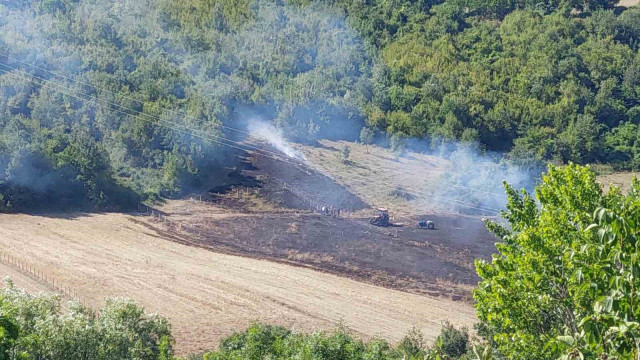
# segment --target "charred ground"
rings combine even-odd
[[[292,161],[253,154],[244,158],[240,166],[231,170],[226,184],[214,188],[201,199],[171,201],[158,208],[169,221],[149,221],[147,225],[177,241],[222,252],[289,263],[345,276],[378,285],[433,296],[442,295],[461,300],[470,300],[470,290],[477,281],[473,263],[476,258],[488,258],[494,250],[495,238],[488,232],[480,218],[449,214],[417,214],[393,219],[394,226],[386,228],[375,227],[368,224],[368,218],[372,211],[367,203],[331,178],[307,166],[301,161]],[[320,204],[343,210],[341,217],[324,216],[315,211]],[[436,222],[436,230],[423,230],[416,227],[417,219],[427,218]]]

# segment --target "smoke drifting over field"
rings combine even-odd
[[[481,153],[475,147],[457,143],[453,148],[438,149],[429,153],[446,158],[451,163],[445,172],[433,179],[425,182],[427,193],[431,195],[434,201],[445,208],[466,213],[478,213],[495,214],[499,210],[503,210],[507,199],[502,182],[506,182],[518,189],[524,188],[528,191],[532,191],[535,184],[535,180],[532,175],[533,171],[527,171],[504,160],[501,154]],[[427,179],[429,174],[425,173]]]

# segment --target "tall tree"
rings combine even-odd
[[[488,222],[489,228],[502,239],[491,262],[477,261],[477,271],[482,280],[474,293],[478,316],[488,330],[500,353],[507,359],[554,359],[561,357],[568,359],[634,359],[638,356],[640,307],[638,303],[640,284],[640,265],[638,261],[640,242],[640,183],[636,181],[628,195],[624,196],[616,189],[605,195],[590,169],[573,164],[562,168],[551,166],[536,190],[537,201],[527,193],[520,194],[507,185],[509,199],[504,218],[508,221],[509,227],[495,222]]]

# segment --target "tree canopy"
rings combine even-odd
[[[220,145],[220,139],[238,140],[240,135],[219,125],[243,129],[247,121],[258,116],[275,123],[293,140],[307,142],[322,138],[356,139],[363,126],[389,137],[427,139],[435,146],[448,141],[479,143],[481,149],[503,152],[518,161],[604,162],[621,169],[638,169],[640,150],[637,125],[640,121],[640,64],[639,60],[640,9],[611,10],[614,4],[605,0],[529,2],[438,0],[364,0],[291,0],[278,3],[264,0],[146,0],[142,1],[40,0],[0,3],[0,209],[8,211],[56,201],[61,205],[130,206],[141,198],[171,196],[208,183],[232,157],[230,150]],[[204,140],[193,133],[207,134]]]
[[[0,360],[34,360],[38,359],[59,360],[77,359],[114,360],[130,359],[145,360],[170,360],[173,354],[173,340],[167,320],[155,314],[145,314],[144,309],[131,300],[121,299],[109,299],[101,310],[99,316],[91,309],[73,301],[68,303],[63,310],[59,296],[42,294],[30,295],[23,290],[14,287],[10,279],[7,285],[0,293]]]
[[[640,267],[638,263],[640,224],[640,182],[635,181],[627,196],[616,190],[604,194],[592,171],[587,168],[570,165],[563,168],[551,167],[536,190],[536,199],[525,192],[520,194],[508,185],[509,203],[505,215],[508,225],[490,221],[489,226],[503,241],[497,244],[498,252],[490,262],[477,261],[477,270],[481,281],[474,293],[478,317],[485,326],[484,330],[501,356],[510,359],[636,359],[639,351],[640,337],[638,296]]]

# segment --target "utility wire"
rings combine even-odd
[[[114,92],[108,89],[98,87],[94,85],[74,78],[70,78],[66,76],[56,72],[22,61],[11,56],[5,53],[0,52],[0,56],[4,56],[8,59],[39,70],[44,71],[55,76],[74,82],[88,86],[93,88],[99,90],[110,93],[115,96],[122,97],[122,98],[137,102],[137,103],[142,104],[140,100]],[[164,107],[160,107],[165,111],[170,112],[188,119],[193,119],[199,121],[200,119],[189,115],[183,112],[182,112]],[[235,128],[227,126],[220,124],[213,124],[216,126],[248,135],[251,135],[251,133]]]
[[[8,59],[22,64],[48,73],[75,83],[85,85],[91,87],[96,90],[99,90],[110,93],[115,96],[130,100],[142,104],[140,100],[127,96],[119,94],[107,89],[95,86],[95,85],[62,75],[58,73],[20,60],[10,56],[8,54],[0,52],[0,56],[4,56]],[[476,192],[496,196],[503,196],[503,194],[486,191],[479,189],[457,184],[451,184],[437,181],[432,179],[431,181],[443,185],[467,189]],[[188,119],[192,119],[196,121],[200,121],[200,119],[166,107],[159,107],[164,111],[169,112]],[[234,131],[248,135],[251,135],[251,133],[232,127],[214,123],[213,125],[217,127],[221,127],[229,130]],[[261,152],[267,152],[276,156],[281,156],[280,154],[250,145],[244,144],[242,145]],[[138,113],[144,116],[152,116],[152,115],[140,112],[133,109],[127,108],[119,104],[110,103],[111,105],[120,107],[126,110]],[[17,71],[22,71],[17,68],[5,64],[0,64]],[[50,81],[30,74],[29,75],[37,78],[43,81]],[[404,173],[394,170],[388,170],[388,171],[406,175]],[[177,124],[175,125],[184,127],[185,125]],[[226,140],[228,139],[220,137],[215,137]],[[159,120],[162,120],[158,117],[153,117]],[[92,96],[87,93],[86,92],[87,96]]]
[[[0,52],[0,56],[3,56],[15,62],[43,71],[63,79],[79,84],[85,85],[91,87],[96,90],[107,92],[117,97],[119,97],[142,104],[140,100],[131,97],[116,93],[108,89],[102,88],[75,78],[71,78],[56,72],[46,69],[42,67],[25,62],[15,58],[5,53]],[[451,184],[437,181],[432,179],[431,181],[442,184],[443,185],[467,189],[476,192],[496,196],[502,196],[505,194],[491,192],[467,186],[456,184]],[[200,119],[189,115],[185,113],[165,107],[159,107],[164,111],[169,112],[188,119],[192,119],[196,121],[200,121]],[[248,135],[253,135],[250,133],[233,127],[213,123],[214,126],[226,129]],[[259,151],[266,151],[280,157],[278,153],[273,152],[249,145],[244,145]],[[112,104],[121,107],[127,110],[136,112],[147,116],[151,115],[144,113],[131,109],[125,108],[119,104]],[[394,170],[388,170],[388,171],[406,175],[404,173]],[[17,68],[3,64],[6,66],[19,71]],[[38,78],[43,81],[48,81],[44,79]]]
[[[205,139],[224,146],[228,146],[234,148],[247,152],[251,151],[241,146],[237,146],[237,142],[209,134],[197,134],[193,131],[202,132],[204,131],[189,128],[184,125],[171,122],[152,115],[143,113],[106,101],[107,103],[139,114],[140,115],[131,114],[123,110],[111,108],[111,110],[118,112],[127,116],[131,116],[178,132]],[[5,64],[0,64],[0,66],[10,69],[11,71],[0,69],[0,71],[23,80],[37,84],[36,79],[41,81],[45,84],[38,84],[44,87],[64,94],[84,102],[88,102],[97,106],[102,107],[102,105],[96,101],[75,95],[59,89],[60,88],[67,89],[62,86],[51,81],[30,74]],[[424,198],[435,198],[449,201],[457,205],[478,210],[485,212],[498,212],[500,210],[480,205],[464,202],[456,199],[429,194]],[[295,166],[299,165],[288,160],[280,155],[270,151],[266,151],[276,156],[270,155],[260,154],[266,157],[291,164]],[[25,74],[33,79],[22,77],[14,73],[14,71]],[[347,176],[341,176],[342,178],[351,179],[355,181],[360,181],[360,179]],[[186,128],[186,130],[166,125],[165,123],[180,127]],[[212,139],[213,138],[219,138],[232,144]],[[410,190],[425,195],[421,192],[411,188],[406,188]],[[156,120],[143,119],[141,115]],[[258,150],[263,149],[252,147]],[[57,89],[52,86],[59,87]]]
[[[277,157],[282,157],[281,154],[251,145],[235,142],[224,137],[214,135],[199,129],[194,129],[182,124],[163,119],[157,116],[138,111],[113,102],[96,97],[97,100],[127,111],[120,111],[117,109],[112,109],[130,116],[143,116],[159,122],[163,122],[195,132],[201,133],[200,137],[206,138],[210,140],[212,138],[219,139],[222,141],[230,142],[242,147],[243,146],[262,153],[267,153]],[[67,90],[67,88],[55,82],[37,76],[5,64],[0,63],[0,66],[10,69],[12,71],[5,71],[5,73],[10,73],[14,71],[39,80],[44,83]],[[96,103],[91,100],[84,97],[91,97],[92,95],[88,93],[84,93],[77,90],[70,90],[77,94],[75,95],[70,94],[61,90],[52,89],[73,97],[83,96],[82,100],[90,101],[95,104]],[[32,80],[22,78],[22,79],[36,83]]]

